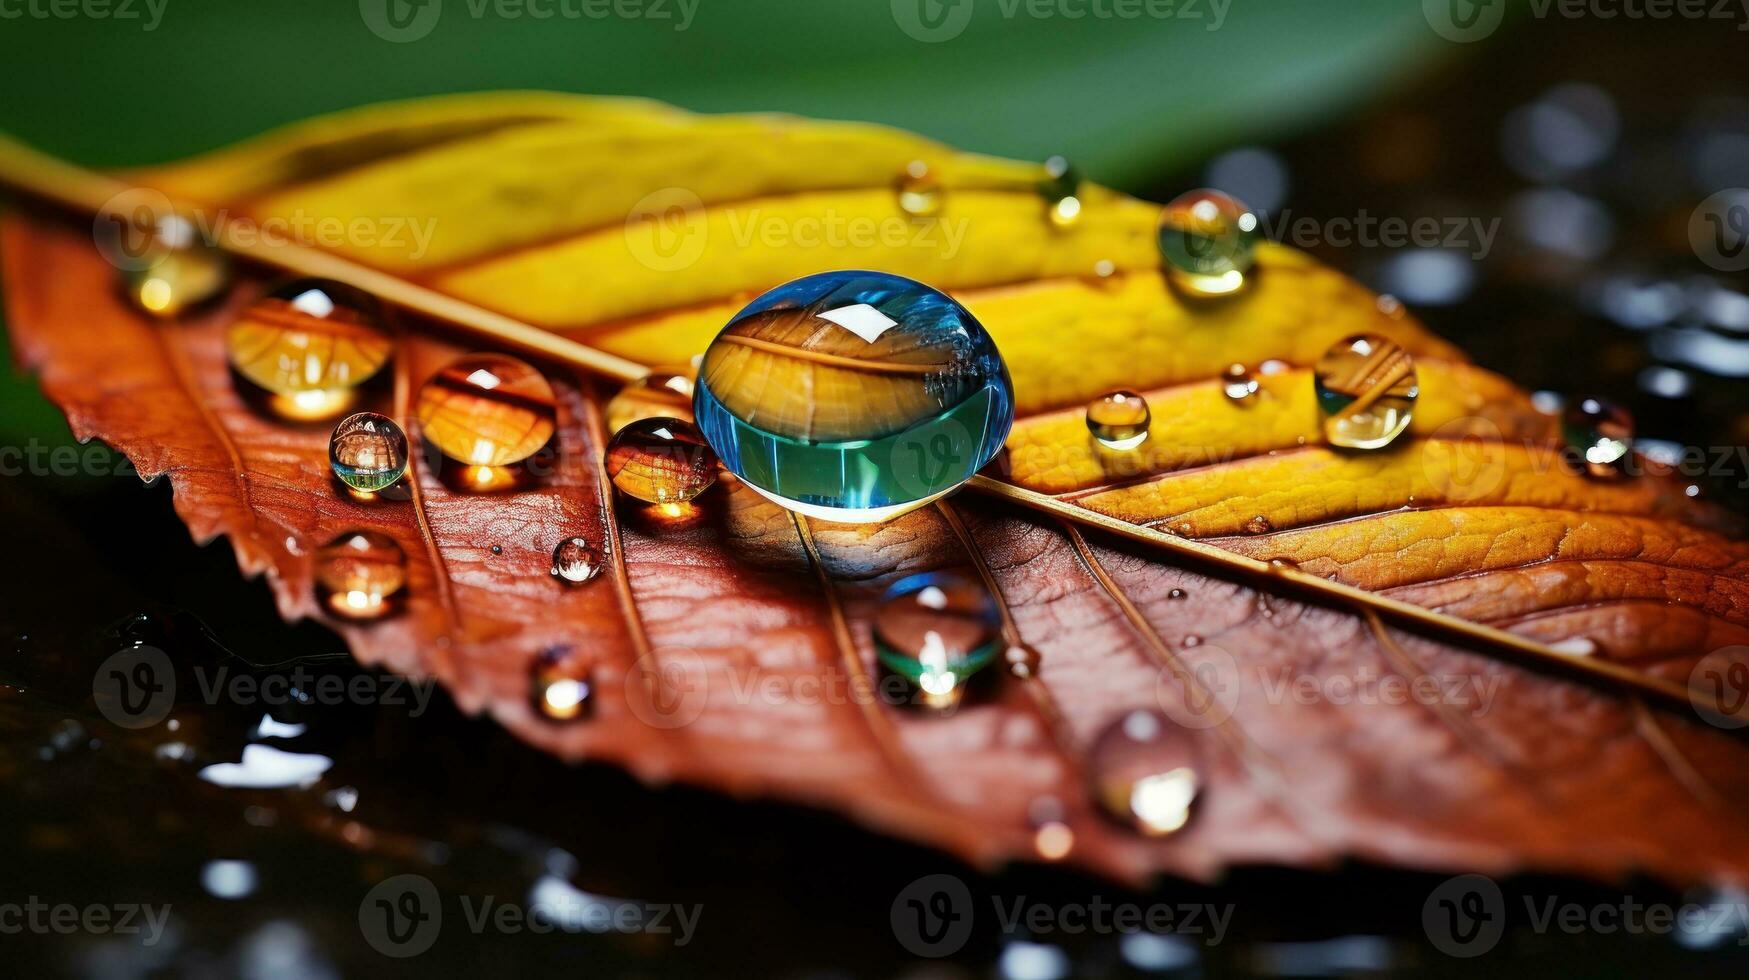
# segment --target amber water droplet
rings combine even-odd
[[[406,474],[409,462],[408,442],[402,428],[390,418],[376,413],[362,412],[349,416],[337,425],[330,439],[329,454],[332,470],[342,483],[361,492],[374,493],[392,486]]]
[[[193,223],[178,215],[169,215],[154,223],[151,241],[139,267],[124,269],[123,279],[127,296],[135,306],[153,317],[171,318],[213,299],[222,293],[230,282],[231,263],[223,252],[206,243]]]
[[[1128,390],[1109,393],[1090,402],[1086,409],[1086,424],[1095,439],[1106,448],[1114,450],[1133,449],[1147,439],[1151,420],[1151,412],[1144,397]]]
[[[1247,522],[1244,529],[1247,533],[1259,535],[1270,533],[1274,528],[1272,521],[1265,515],[1256,515]]]
[[[393,600],[406,583],[405,555],[400,545],[386,535],[376,531],[356,530],[341,534],[315,553],[313,571],[319,595],[331,612],[350,619],[372,619],[381,617],[392,611]]]
[[[1269,559],[1268,564],[1269,570],[1273,573],[1278,574],[1295,571],[1299,570],[1299,565],[1294,560],[1283,557],[1277,557]]]
[[[569,648],[558,648],[541,653],[530,664],[530,693],[536,713],[549,720],[560,722],[574,721],[585,716],[592,707],[593,682],[591,672],[575,664]]]
[[[883,665],[916,684],[928,699],[954,698],[968,679],[993,660],[1000,645],[1001,613],[989,593],[978,581],[949,572],[928,572],[909,576],[888,587],[873,616],[873,631],[877,655]]]
[[[1623,476],[1632,450],[1635,427],[1633,417],[1622,407],[1602,399],[1586,397],[1577,400],[1564,411],[1562,428],[1571,458],[1580,471],[1595,478],[1611,479]]]
[[[602,566],[602,553],[584,538],[572,537],[561,541],[554,551],[551,568],[553,577],[565,583],[578,584],[590,581],[598,575]]]
[[[1095,798],[1110,817],[1148,836],[1166,836],[1181,830],[1190,819],[1202,780],[1196,743],[1188,733],[1157,710],[1137,710],[1128,713],[1102,731],[1093,741],[1088,764]]]
[[[1066,808],[1055,796],[1043,796],[1035,799],[1028,805],[1028,821],[1034,832],[1034,849],[1042,859],[1049,861],[1061,860],[1071,852],[1075,843],[1075,834],[1066,821]]]
[[[690,368],[655,368],[642,377],[625,385],[608,403],[605,414],[609,432],[618,432],[634,421],[656,417],[676,418],[691,422],[694,391],[694,374]]]
[[[1219,191],[1203,189],[1181,195],[1163,209],[1158,226],[1158,241],[1170,280],[1192,296],[1218,296],[1232,293],[1243,287],[1252,265],[1261,225],[1256,215],[1242,203]]]
[[[914,159],[902,172],[896,183],[897,200],[901,210],[912,217],[932,217],[940,213],[943,205],[944,192],[939,181],[924,161]]]
[[[651,503],[681,503],[690,501],[716,482],[716,457],[692,423],[673,418],[655,417],[637,420],[615,433],[608,445],[605,464],[609,478],[619,490],[634,498]]]
[[[521,360],[501,354],[484,353],[465,356],[447,365],[421,387],[415,408],[423,437],[452,460],[480,467],[506,467],[527,459],[546,445],[554,433],[556,422],[555,396],[551,385],[539,371]]]
[[[1080,196],[1081,179],[1079,174],[1066,158],[1060,155],[1051,157],[1044,162],[1044,176],[1039,185],[1039,191],[1047,205],[1047,214],[1052,224],[1060,228],[1072,227],[1079,219],[1084,206]]]
[[[239,375],[268,392],[312,401],[322,397],[333,398],[367,381],[382,369],[391,355],[391,341],[384,330],[381,309],[374,297],[347,285],[326,280],[304,279],[283,284],[250,306],[227,331],[226,344],[230,364]]]
[[[1314,373],[1314,386],[1326,440],[1333,446],[1352,449],[1379,449],[1389,444],[1408,428],[1419,393],[1416,368],[1410,354],[1392,340],[1375,334],[1349,336],[1333,345],[1318,361]]]
[[[1026,679],[1036,676],[1041,662],[1041,656],[1038,650],[1030,645],[1022,644],[1010,646],[1005,650],[1004,657],[1010,671],[1015,677]]]
[[[1230,401],[1241,403],[1248,401],[1258,392],[1260,385],[1258,378],[1247,366],[1241,363],[1234,363],[1227,366],[1222,373],[1223,392]]]

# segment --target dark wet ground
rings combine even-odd
[[[227,545],[195,548],[172,513],[166,486],[142,489],[132,477],[79,478],[6,477],[0,516],[13,569],[0,594],[0,954],[9,975],[383,976],[570,972],[586,975],[930,976],[1328,974],[1412,971],[1455,976],[1472,964],[1440,954],[1425,938],[1422,905],[1442,877],[1352,868],[1328,876],[1250,869],[1214,889],[1171,882],[1144,896],[1046,868],[982,877],[929,852],[866,834],[833,817],[679,789],[651,790],[608,768],[563,766],[525,748],[491,724],[461,717],[439,692],[421,710],[385,678],[355,668],[324,629],[280,623],[262,584],[240,581]],[[1689,249],[1684,229],[1697,202],[1715,189],[1749,185],[1749,104],[1725,96],[1745,92],[1739,35],[1716,24],[1625,31],[1568,23],[1530,23],[1483,58],[1442,74],[1381,110],[1239,162],[1239,173],[1286,171],[1285,208],[1318,219],[1359,214],[1502,221],[1492,248],[1479,262],[1305,243],[1378,288],[1399,292],[1440,331],[1530,387],[1615,393],[1636,411],[1643,436],[1704,448],[1749,444],[1739,358],[1749,362],[1744,275],[1711,270]],[[982,910],[992,896],[1060,908],[1092,901],[1208,905],[1232,914],[1221,943],[1202,931],[1167,940],[1056,934],[1045,948],[1010,941],[983,915],[959,956],[935,963],[907,955],[889,923],[895,896],[917,877],[944,871],[964,878]],[[1749,961],[1740,920],[1722,931],[1664,935],[1538,934],[1523,927],[1525,898],[1620,906],[1623,892],[1547,879],[1508,883],[1514,926],[1485,963],[1490,972],[1641,976],[1657,970],[1740,977]],[[137,731],[113,725],[92,701],[92,680],[113,653],[140,643],[161,649],[178,667],[178,697],[166,721]],[[406,873],[430,880],[443,918],[433,946],[414,960],[383,956],[376,884]],[[487,900],[519,910],[541,902],[647,923],[669,904],[700,912],[693,932],[618,932],[586,917],[538,933],[512,918],[470,929],[469,913]],[[121,917],[135,904],[170,909],[156,943],[79,927],[63,935],[39,903]],[[328,769],[308,788],[223,787],[249,745],[279,750],[280,771]],[[312,704],[202,695],[219,674],[299,682]],[[1604,142],[1595,163],[1538,159],[1536,126],[1557,126],[1556,148]],[[1740,500],[1749,462],[1740,458],[1696,479],[1715,499]],[[326,678],[367,685],[373,703],[317,703]],[[1679,903],[1692,898],[1641,883],[1634,901]],[[1190,172],[1162,180],[1157,197],[1204,181]],[[1669,70],[1699,63],[1723,66],[1737,78]],[[1541,98],[1525,127],[1502,121]]]

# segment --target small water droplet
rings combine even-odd
[[[155,223],[145,252],[135,268],[124,269],[122,276],[127,297],[137,307],[151,316],[168,319],[214,299],[224,291],[231,279],[231,263],[224,253],[206,243],[193,223],[179,215],[167,215]]]
[[[1278,574],[1296,571],[1300,568],[1298,563],[1287,557],[1275,557],[1268,560],[1268,567],[1271,573]]]
[[[538,452],[553,436],[556,423],[555,392],[544,376],[531,365],[507,355],[488,353],[464,356],[450,363],[426,382],[418,393],[416,412],[423,438],[453,460],[487,470],[518,464]]]
[[[873,616],[873,631],[877,655],[883,665],[919,686],[927,703],[941,707],[955,703],[966,680],[993,660],[1000,644],[1001,617],[995,601],[980,583],[950,572],[928,572],[908,576],[893,584],[883,596]]]
[[[1599,647],[1595,641],[1585,637],[1572,637],[1549,645],[1550,649],[1562,654],[1570,656],[1592,656],[1598,653]]]
[[[1318,361],[1314,375],[1314,386],[1326,439],[1331,445],[1352,449],[1377,449],[1386,446],[1408,428],[1419,393],[1417,375],[1413,359],[1400,345],[1380,335],[1366,334],[1348,337],[1334,344]]]
[[[1258,535],[1270,533],[1274,528],[1273,524],[1266,515],[1256,515],[1247,522],[1244,529],[1248,534]]]
[[[1044,164],[1044,178],[1039,185],[1039,192],[1047,203],[1048,215],[1052,224],[1060,228],[1071,226],[1079,219],[1083,208],[1080,193],[1081,180],[1078,173],[1064,156],[1051,156]]]
[[[1060,800],[1050,795],[1034,799],[1028,806],[1029,823],[1034,831],[1034,848],[1041,858],[1048,861],[1057,861],[1065,857],[1072,851],[1075,841],[1075,834],[1066,821],[1066,811]]]
[[[495,544],[490,546],[489,551],[494,555],[501,555],[503,551],[502,545]]]
[[[1243,404],[1258,392],[1260,385],[1256,375],[1243,363],[1232,363],[1224,369],[1222,375],[1223,394],[1231,401]]]
[[[377,531],[357,530],[341,534],[315,553],[313,569],[319,596],[330,611],[345,618],[363,620],[379,618],[392,611],[393,601],[406,582],[405,553],[393,539]]]
[[[1183,639],[1181,644],[1185,649],[1194,648],[1200,646],[1202,642],[1202,638],[1198,635],[1194,634],[1187,634]]]
[[[659,504],[684,503],[692,500],[717,481],[716,457],[696,428],[689,422],[673,418],[655,417],[636,420],[615,433],[608,444],[605,466],[610,479],[621,492],[642,501]]]
[[[1117,269],[1116,263],[1109,259],[1100,259],[1094,264],[1093,271],[1095,277],[1104,281],[1113,280],[1116,275]]]
[[[1242,287],[1253,264],[1261,225],[1255,214],[1239,201],[1219,191],[1204,189],[1183,194],[1165,207],[1159,220],[1158,241],[1171,281],[1193,296],[1215,296],[1233,293]]]
[[[561,647],[548,650],[535,657],[530,666],[530,690],[536,713],[549,720],[562,722],[576,720],[585,716],[592,707],[592,674],[576,662],[569,648]]]
[[[1286,361],[1278,358],[1270,358],[1263,361],[1258,368],[1258,373],[1263,376],[1272,376],[1285,373],[1293,367]]]
[[[1088,762],[1095,798],[1110,817],[1148,836],[1166,836],[1181,830],[1189,820],[1202,783],[1195,741],[1158,710],[1136,710],[1115,721],[1094,739]]]
[[[583,537],[570,537],[560,542],[554,550],[551,571],[553,577],[565,583],[578,584],[588,582],[600,573],[602,565],[602,554]]]
[[[897,204],[903,212],[913,217],[932,217],[940,213],[944,202],[944,191],[938,180],[924,161],[914,160],[906,166],[896,183]]]
[[[608,403],[605,414],[609,432],[618,432],[632,422],[646,418],[666,417],[692,421],[692,403],[695,383],[693,370],[689,368],[655,368],[640,378],[625,385]]]
[[[409,462],[408,442],[402,428],[393,420],[377,413],[361,412],[347,417],[338,424],[331,437],[329,448],[331,468],[338,479],[349,488],[365,493],[374,493],[392,486],[405,475]]]
[[[1177,600],[1186,598],[1187,592],[1180,588],[1174,588],[1169,591],[1168,596],[1169,599]]]
[[[1376,302],[1377,309],[1382,314],[1393,319],[1402,319],[1406,312],[1404,304],[1393,295],[1387,293],[1378,295]]]
[[[1025,679],[1036,676],[1041,660],[1041,656],[1038,650],[1030,645],[1024,644],[1009,646],[1006,650],[1004,656],[1010,671],[1015,677]]]
[[[1601,399],[1588,397],[1577,400],[1563,415],[1562,429],[1569,451],[1569,458],[1580,471],[1595,478],[1610,479],[1622,476],[1633,445],[1635,423],[1630,413],[1618,405]]]
[[[1122,451],[1135,448],[1147,439],[1151,420],[1151,412],[1143,396],[1128,390],[1109,393],[1090,402],[1086,409],[1086,424],[1095,439],[1105,448]]]

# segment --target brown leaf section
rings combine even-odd
[[[176,508],[198,540],[229,536],[245,574],[264,573],[286,617],[315,616],[339,631],[362,660],[439,680],[468,711],[487,711],[527,741],[570,759],[610,761],[653,781],[672,779],[821,806],[982,864],[1036,857],[1031,811],[1052,797],[1075,838],[1066,861],[1132,882],[1163,872],[1207,879],[1238,863],[1328,866],[1345,858],[1497,873],[1526,868],[1613,877],[1644,870],[1682,883],[1745,876],[1749,757],[1740,739],[1628,699],[1387,628],[1355,613],[1305,604],[1160,561],[1036,516],[964,499],[875,528],[800,521],[730,482],[705,494],[694,514],[675,519],[613,501],[601,476],[603,391],[591,381],[549,368],[559,396],[556,467],[533,486],[487,496],[453,490],[420,450],[408,403],[419,384],[461,349],[411,322],[372,406],[401,419],[415,445],[415,499],[361,503],[339,492],[327,470],[325,426],[293,427],[246,404],[234,390],[223,352],[223,326],[258,283],[206,318],[159,325],[126,309],[81,225],[14,215],[0,237],[14,346],[82,438],[102,438],[174,486]],[[1744,610],[1742,546],[1696,523],[1654,516],[1663,499],[1641,484],[1593,491],[1508,458],[1499,484],[1457,506],[1397,511],[1374,488],[1425,470],[1417,456],[1340,457],[1313,447],[1271,454],[1262,441],[1246,460],[1186,469],[1171,461],[1123,486],[1085,485],[1082,503],[1207,534],[1259,557],[1292,557],[1303,569],[1548,636],[1598,635],[1609,649],[1650,622],[1688,653],[1738,636]],[[868,626],[872,602],[896,576],[941,567],[977,575],[985,564],[1015,634],[1041,651],[1041,672],[1031,681],[988,672],[966,705],[945,718],[865,696],[880,680]],[[1167,839],[1146,839],[1098,814],[1088,787],[1094,737],[1131,708],[1165,708],[1203,759],[1205,785],[1190,826]],[[389,533],[409,556],[407,607],[367,626],[334,620],[311,597],[312,551],[353,526]],[[529,668],[538,655],[564,645],[594,669],[594,714],[571,724],[549,722],[530,709]],[[606,545],[611,571],[580,587],[564,588],[546,573],[553,544],[575,534]],[[1478,380],[1496,425],[1539,426],[1496,381]],[[1439,688],[1433,698],[1367,698],[1392,682]],[[1681,667],[1675,650],[1645,653],[1663,670]],[[1291,439],[1287,417],[1268,431]],[[1246,533],[1260,515],[1273,529]]]

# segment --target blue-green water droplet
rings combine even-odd
[[[964,307],[940,291],[919,282],[879,272],[845,271],[808,276],[763,294],[733,318],[705,353],[693,401],[697,426],[726,467],[749,486],[787,508],[833,521],[862,522],[886,520],[929,502],[963,484],[996,455],[1013,422],[1013,390],[1004,362],[988,334]]]
[[[330,460],[333,471],[343,483],[357,491],[374,492],[384,490],[399,481],[406,472],[409,464],[408,442],[402,428],[389,417],[369,412],[362,412],[346,417],[334,430],[330,443]]]

